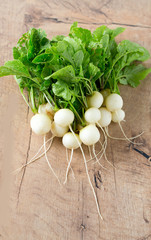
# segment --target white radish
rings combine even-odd
[[[88,125],[82,129],[80,131],[79,136],[81,140],[85,145],[90,146],[88,145],[93,145],[99,141],[100,137],[100,133],[97,127],[93,124],[90,124]]]
[[[51,126],[51,131],[54,136],[59,137],[63,137],[65,133],[67,133],[69,129],[69,127],[68,126],[64,127],[63,127],[59,125],[55,122],[53,122]]]
[[[39,105],[38,112],[38,113],[42,114],[40,113],[47,114],[50,118],[52,120],[53,120],[54,114],[55,113],[53,109],[53,107],[50,103],[46,103],[46,104]]]
[[[98,108],[93,107],[91,108],[90,108],[86,111],[84,115],[85,119],[88,123],[93,123],[91,124],[98,122],[101,118],[101,113]]]
[[[117,110],[122,108],[123,106],[123,100],[121,96],[115,93],[113,93],[109,95],[106,99],[105,104],[106,102],[106,107],[109,111],[113,112]]]
[[[49,115],[43,114],[35,114],[31,119],[30,124],[33,132],[37,134],[37,135],[41,135],[45,134],[49,132],[51,128],[51,119],[47,116]]]
[[[80,139],[78,134],[74,134],[76,135],[74,137],[73,133],[69,132],[65,134],[62,139],[62,142],[65,147],[69,149],[77,149],[79,146],[79,142],[80,144],[82,143]],[[77,140],[78,138],[78,142]]]
[[[92,107],[100,108],[103,102],[103,97],[101,93],[100,92],[94,91],[92,96],[87,96],[87,103],[89,108]]]
[[[73,112],[69,109],[62,109],[58,110],[55,114],[54,117],[55,124],[56,123],[59,125],[63,127],[69,126],[74,120],[74,116]]]
[[[125,117],[125,112],[121,109],[119,109],[114,112],[112,112],[112,121],[116,123],[119,122],[123,121]]]
[[[53,106],[48,103],[44,104],[39,105],[38,112],[39,113],[47,113],[45,114],[50,113],[53,115],[54,115],[54,113]]]
[[[111,112],[106,109],[105,107],[102,107],[99,109],[101,114],[101,119],[97,122],[102,126],[100,127],[105,127],[109,125],[111,122],[112,117]]]

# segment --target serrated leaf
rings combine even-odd
[[[52,88],[53,92],[56,96],[61,97],[65,100],[68,101],[71,99],[71,93],[69,89],[69,87],[67,83],[63,81],[58,81],[54,84],[52,84]]]
[[[70,65],[68,66],[67,66],[57,71],[51,75],[50,76],[51,78],[64,81],[68,83],[74,83],[78,81],[75,76],[75,72],[73,67]]]
[[[4,66],[1,66],[0,69],[0,77],[10,75],[17,75],[26,77],[30,77],[30,75],[27,68],[23,64],[21,61],[17,60],[11,60],[13,61],[9,61],[4,64]]]
[[[53,55],[54,54],[48,53],[50,54],[44,53],[42,54],[41,54],[35,57],[32,62],[36,64],[45,63],[50,61],[51,59],[52,61]]]
[[[141,64],[137,65],[132,65],[128,67],[125,68],[123,72],[123,73],[125,76],[127,83],[133,87],[137,87],[140,83],[140,81],[144,79],[151,71],[151,68],[146,68]]]

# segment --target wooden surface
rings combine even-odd
[[[151,240],[151,168],[146,158],[134,151],[128,142],[122,141],[108,141],[107,155],[109,160],[117,168],[112,168],[102,159],[102,163],[108,170],[101,169],[97,165],[89,164],[90,175],[94,185],[94,174],[97,178],[100,169],[102,184],[98,181],[98,188],[95,187],[104,221],[99,219],[91,189],[89,185],[80,151],[75,152],[72,166],[77,180],[73,179],[70,173],[66,187],[60,187],[48,168],[44,157],[7,181],[12,185],[8,193],[9,201],[5,211],[0,213],[2,219],[0,231],[0,240],[98,240]],[[47,0],[0,0],[0,62],[1,66],[6,60],[12,59],[12,48],[16,43],[19,37],[31,27],[41,28],[45,29],[49,37],[58,34],[68,34],[72,21],[79,21],[79,26],[94,29],[104,23],[112,28],[119,26],[126,27],[126,31],[119,36],[118,40],[127,39],[134,41],[144,46],[151,52],[151,0],[95,0],[91,1]],[[12,165],[12,169],[18,168],[32,157],[42,143],[43,139],[32,134],[29,122],[32,115],[21,96],[12,76],[0,79],[1,134],[1,165]],[[138,148],[151,155],[151,75],[136,89],[128,87],[121,87],[121,91],[124,101],[124,108],[126,112],[126,121],[123,125],[124,129],[128,136],[136,135],[144,130],[144,135],[138,140],[144,143]],[[65,152],[60,139],[55,139],[48,156],[56,172],[63,182],[67,164],[65,156]],[[110,131],[111,135],[121,136],[118,125],[112,124]],[[145,66],[151,66],[150,59]],[[84,149],[88,158],[87,148]],[[4,222],[4,213],[7,217]]]

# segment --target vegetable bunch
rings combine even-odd
[[[10,75],[14,75],[22,96],[35,115],[31,119],[31,127],[34,132],[39,135],[44,135],[44,143],[36,155],[28,162],[21,169],[44,155],[49,166],[60,184],[60,181],[53,169],[47,157],[46,153],[50,147],[54,137],[62,137],[62,142],[66,149],[71,149],[71,153],[66,172],[66,177],[64,183],[66,183],[68,174],[71,164],[74,149],[80,148],[82,154],[89,183],[92,189],[97,208],[98,214],[102,218],[96,194],[88,172],[87,161],[82,147],[82,143],[88,146],[90,153],[90,160],[95,160],[102,167],[100,160],[103,155],[110,165],[105,152],[107,145],[107,137],[118,139],[109,135],[108,128],[111,121],[118,123],[124,136],[124,140],[134,143],[126,135],[120,123],[125,117],[125,113],[122,108],[123,106],[123,100],[119,92],[118,84],[129,85],[136,88],[144,78],[151,72],[151,68],[146,68],[140,63],[150,58],[149,52],[143,47],[135,43],[128,40],[124,40],[117,44],[115,40],[116,36],[124,31],[124,28],[119,27],[113,30],[103,26],[98,27],[93,33],[87,29],[79,28],[76,21],[70,28],[69,36],[57,36],[49,40],[43,30],[33,28],[23,35],[19,40],[16,47],[13,48],[13,52],[14,60],[6,62],[0,69],[0,77]],[[96,154],[95,145],[98,141],[101,146],[100,152]],[[45,135],[50,131],[52,132],[52,136],[49,140],[45,141]],[[99,127],[104,135],[104,140],[103,145],[100,139],[100,134]],[[37,157],[40,151],[44,146],[44,152]],[[51,141],[49,146],[46,150],[46,142]],[[28,98],[24,93],[24,89],[28,94]],[[94,157],[92,157],[91,151],[92,149]],[[135,138],[142,134],[134,137]]]
[[[137,87],[144,78],[151,72],[151,68],[147,69],[139,62],[149,59],[150,56],[148,51],[143,47],[128,40],[124,40],[117,44],[114,38],[126,29],[119,27],[113,30],[103,25],[99,27],[92,33],[88,29],[84,29],[77,26],[77,22],[74,22],[70,29],[69,36],[57,36],[49,40],[43,30],[32,28],[19,39],[17,46],[13,48],[13,54],[14,60],[6,62],[3,66],[0,67],[0,76],[14,75],[23,97],[34,113],[37,113],[40,105],[48,102],[52,104],[54,111],[63,108],[71,109],[75,116],[74,125],[74,129],[76,129],[78,123],[85,125],[85,122],[83,118],[85,110],[88,108],[86,97],[92,95],[94,91],[100,91],[103,89],[110,89],[111,93],[119,93],[118,83],[135,87]],[[28,93],[28,98],[25,97],[24,92],[24,88]]]

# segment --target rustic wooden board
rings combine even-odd
[[[44,158],[33,164],[11,179],[11,187],[9,193],[10,200],[6,210],[0,214],[2,219],[0,231],[0,239],[5,240],[52,240],[93,240],[151,240],[151,169],[149,164],[143,156],[135,152],[127,142],[113,141],[108,142],[107,157],[116,168],[112,168],[106,162],[102,162],[108,171],[91,164],[89,166],[91,178],[94,182],[94,175],[98,177],[98,171],[101,170],[102,184],[98,182],[99,188],[95,188],[103,216],[105,221],[99,221],[94,200],[86,175],[82,157],[79,150],[75,152],[72,166],[75,172],[76,180],[70,175],[66,187],[60,187],[50,172]],[[56,34],[67,34],[73,21],[78,21],[80,26],[93,29],[100,25],[105,24],[112,28],[123,25],[127,29],[117,40],[128,39],[139,43],[151,51],[150,41],[151,37],[151,0],[145,0],[108,0],[78,1],[61,0],[0,0],[0,65],[12,57],[12,49],[21,35],[31,27],[44,28],[50,37]],[[44,140],[31,133],[29,122],[32,114],[26,106],[19,92],[13,77],[6,77],[1,79],[0,91],[1,101],[1,131],[2,135],[1,140],[1,164],[3,159],[7,166],[11,164],[13,169],[18,168],[32,157]],[[151,81],[149,76],[136,90],[129,87],[121,87],[121,93],[124,99],[124,108],[126,112],[126,122],[123,126],[128,136],[135,135],[144,130],[144,134],[140,139],[144,144],[138,148],[151,155],[151,109],[150,105],[151,97]],[[66,165],[65,151],[61,144],[60,139],[56,139],[48,155],[56,172],[63,182]],[[120,136],[120,129],[113,123],[109,130],[112,135]],[[147,66],[151,64],[150,59],[145,65]],[[7,216],[4,222],[4,215],[7,211]],[[85,148],[87,158],[88,156],[87,148]]]

